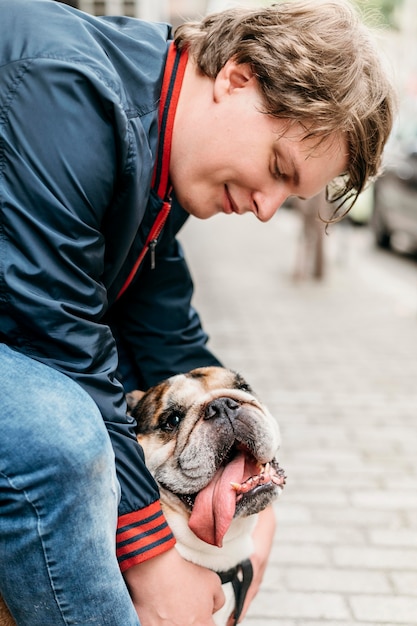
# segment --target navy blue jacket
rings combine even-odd
[[[159,499],[156,485],[146,469],[125,406],[122,376],[128,388],[145,388],[170,375],[198,366],[219,363],[206,347],[207,338],[191,305],[192,281],[180,246],[174,237],[188,216],[176,201],[156,247],[156,266],[152,270],[147,256],[136,277],[121,298],[117,299],[163,202],[150,189],[158,137],[158,104],[170,34],[170,26],[151,24],[128,18],[97,18],[50,0],[0,0],[0,340],[20,351],[59,370],[77,381],[96,401],[112,439],[122,493],[119,513],[132,523],[142,523],[148,507]]]

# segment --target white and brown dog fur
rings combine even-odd
[[[137,391],[127,394],[129,410],[137,423],[137,437],[144,450],[147,465],[159,485],[162,508],[176,539],[176,547],[184,558],[220,573],[238,571],[241,563],[248,560],[253,551],[252,532],[256,522],[256,515],[273,501],[285,485],[285,476],[276,459],[280,438],[277,422],[240,375],[228,369],[217,367],[205,367],[172,377],[144,393]],[[216,626],[224,626],[236,608],[236,598],[231,581],[224,585],[226,602],[223,608],[214,615]],[[14,626],[14,622],[0,596],[0,626]]]
[[[161,502],[167,520],[177,540],[177,548],[183,557],[197,564],[219,572],[232,570],[253,553],[252,534],[257,514],[272,502],[285,485],[285,476],[276,459],[281,439],[277,422],[239,374],[225,368],[207,367],[172,377],[143,394],[139,391],[127,395],[131,413],[137,422],[137,437],[144,450],[147,465],[159,485]],[[235,608],[235,599],[232,586],[229,582],[224,588],[227,600],[225,606],[214,616],[217,626],[224,626]]]

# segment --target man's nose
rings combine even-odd
[[[266,222],[271,219],[289,196],[291,194],[284,187],[277,190],[276,189],[269,192],[257,192],[253,194],[254,212],[259,220],[263,222]]]

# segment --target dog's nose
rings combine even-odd
[[[239,407],[239,403],[230,398],[224,397],[222,398],[218,398],[212,401],[206,406],[204,418],[207,420],[222,417],[226,417],[232,420]]]

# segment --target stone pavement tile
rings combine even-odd
[[[415,572],[391,572],[390,577],[393,582],[394,587],[398,594],[403,595],[416,595],[417,585],[417,571]]]
[[[261,590],[253,602],[251,608],[251,617],[270,617],[301,620],[304,619],[342,620],[351,618],[351,613],[344,598],[340,594],[328,593],[310,593],[279,591],[271,593]]]
[[[331,620],[322,621],[308,620],[304,619],[300,620],[292,620],[273,618],[252,618],[251,616],[247,616],[242,624],[245,626],[415,626],[415,622],[403,623],[382,621],[374,621],[360,622],[356,620],[339,620],[335,621]]]
[[[340,567],[349,567],[356,568],[360,567],[368,569],[380,569],[384,570],[388,569],[417,571],[417,549],[396,549],[380,547],[363,547],[347,546],[335,546],[332,551],[332,557],[335,564]],[[415,591],[417,599],[417,588]],[[416,612],[416,622],[417,620],[417,610]]]
[[[297,504],[292,503],[287,500],[284,505],[284,501],[281,497],[281,501],[279,505],[279,521],[280,525],[285,524],[290,525],[296,523],[304,523],[308,524],[312,522],[312,513],[309,507],[303,505]]]
[[[292,591],[301,591],[305,593],[326,592],[337,592],[343,594],[355,594],[359,593],[370,594],[392,594],[397,591],[405,595],[411,592],[412,586],[415,582],[415,577],[406,577],[407,573],[396,574],[379,571],[372,571],[361,569],[345,569],[333,567],[299,566],[292,564],[283,567],[281,563],[270,563],[263,584],[264,591],[272,591],[278,589]]]
[[[415,529],[405,528],[394,528],[390,529],[375,529],[370,531],[369,536],[370,541],[373,545],[388,546],[400,546],[417,548],[417,534]]]
[[[338,621],[331,620],[319,621],[307,619],[297,620],[298,619],[291,620],[276,618],[267,618],[265,617],[259,618],[247,616],[243,622],[244,626],[415,626],[415,622],[401,623],[396,622],[394,623],[385,621],[374,621],[360,622],[356,620],[336,620]]]
[[[291,494],[291,502],[294,503],[306,504],[313,507],[318,506],[323,506],[339,508],[342,507],[347,507],[349,503],[349,494],[340,489],[332,488],[323,489],[323,487],[319,485],[312,487],[311,484],[308,490],[301,488],[294,487]],[[283,466],[287,469],[285,465]]]
[[[381,483],[385,478],[386,471],[375,467],[368,469],[366,466],[362,468],[351,469],[346,468],[331,472],[327,471],[325,467],[320,466],[314,467],[295,458],[295,454],[291,454],[291,489],[310,488],[311,484],[320,485],[325,485],[326,488],[343,490],[344,489],[359,489],[369,489],[380,488]],[[402,472],[397,471],[391,485],[394,486],[400,484],[407,488],[410,486],[409,477]],[[282,450],[284,455],[288,451]],[[384,482],[389,487],[389,482]],[[287,444],[287,437],[284,442]]]
[[[297,543],[289,544],[279,541],[275,541],[270,558],[271,564],[278,564],[284,568],[288,565],[300,564],[310,566],[325,566],[329,565],[329,557],[327,549],[322,546],[318,546],[313,543],[303,543],[302,546]]]
[[[404,516],[407,521],[407,522],[410,527],[417,528],[417,511],[404,511]]]
[[[397,596],[387,596],[366,595],[362,596],[351,596],[349,601],[354,615],[356,619],[364,621],[387,621],[396,624],[404,622],[415,623],[417,615],[417,597]]]
[[[371,491],[367,490],[359,491],[352,493],[351,497],[353,505],[360,508],[366,508],[386,510],[396,510],[400,509],[411,510],[417,510],[417,492],[415,488],[411,488],[406,490],[399,490],[394,488],[390,490],[386,489],[374,490]]]
[[[373,526],[378,527],[401,527],[404,523],[404,519],[403,512],[399,511],[385,511],[366,509],[359,510],[353,507],[338,509],[333,509],[326,507],[321,507],[318,509],[310,512],[314,520],[318,521],[344,524],[348,523],[354,527],[369,528]]]
[[[279,528],[280,542],[284,544],[297,543],[301,544],[308,543],[320,545],[329,546],[341,543],[343,544],[348,543],[352,545],[363,545],[366,540],[365,534],[361,529],[353,528],[348,525],[338,525],[310,523],[308,524],[283,524],[280,516],[280,524]]]
[[[269,617],[253,617],[247,616],[244,621],[245,626],[300,626],[298,621],[283,619],[279,619],[275,617],[267,618]]]
[[[282,577],[282,584],[291,591],[318,592],[338,592],[342,594],[367,593],[373,593],[380,594],[393,593],[393,588],[387,575],[381,572],[371,572],[359,569],[354,570],[348,569],[326,568],[297,568],[292,566],[286,570]],[[265,582],[265,589],[268,589],[268,582]]]

